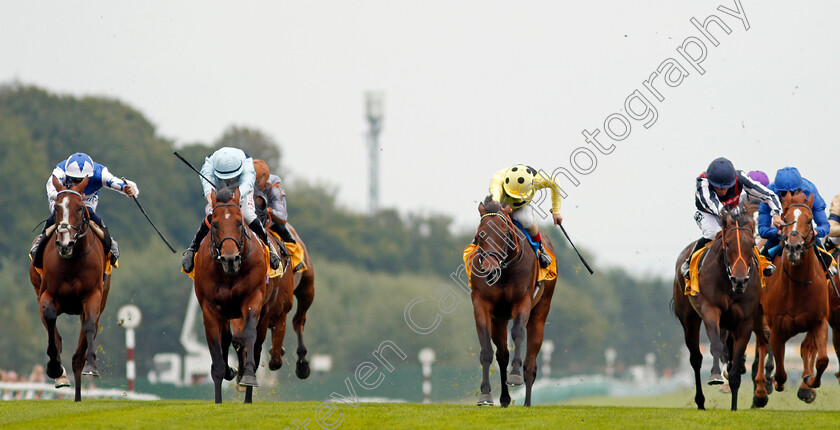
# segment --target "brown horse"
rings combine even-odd
[[[797,395],[803,402],[812,403],[816,396],[815,388],[821,386],[821,377],[828,364],[827,347],[829,305],[827,279],[813,247],[817,244],[816,233],[812,226],[813,216],[811,208],[813,196],[806,198],[802,192],[782,196],[783,216],[784,221],[782,243],[784,247],[781,257],[774,259],[778,268],[769,279],[761,300],[767,323],[770,329],[770,345],[776,358],[775,389],[782,392],[787,376],[784,366],[785,343],[796,334],[806,332],[806,336],[801,345],[801,354],[804,365],[803,376]]]
[[[754,255],[753,219],[742,213],[723,212],[720,217],[722,230],[712,243],[699,270],[699,293],[696,298],[684,294],[686,280],[682,277],[680,267],[694,247],[694,243],[688,245],[680,254],[677,260],[673,292],[674,311],[683,326],[686,345],[690,353],[690,362],[694,371],[696,388],[695,399],[698,409],[706,409],[700,376],[702,356],[699,346],[700,324],[704,324],[711,346],[711,353],[714,359],[710,384],[723,383],[719,364],[721,360],[730,364],[729,381],[732,396],[731,409],[737,411],[737,397],[741,382],[740,368],[751,335],[754,331],[758,339],[766,343],[762,322],[760,273]],[[756,386],[755,397],[766,403],[767,397],[763,381],[764,370],[762,362],[758,370],[762,382]],[[721,332],[726,329],[731,339],[731,353],[725,359]]]
[[[832,329],[832,340],[839,362],[840,360],[840,297],[835,292],[832,287],[829,292],[829,324]],[[836,250],[834,253],[835,261],[837,261],[838,266],[840,266],[840,250]],[[840,288],[840,275],[834,275],[834,284]],[[840,383],[840,370],[835,373],[835,375]]]
[[[211,374],[214,384],[216,403],[222,403],[221,390],[222,379],[232,380],[235,375],[227,362],[227,355],[232,342],[239,357],[239,384],[247,388],[245,402],[250,404],[252,388],[258,386],[255,373],[259,360],[258,326],[261,314],[270,297],[266,295],[267,260],[263,244],[245,224],[239,204],[240,198],[239,189],[227,187],[211,193],[212,209],[209,234],[204,239],[196,254],[194,276],[195,293],[202,310],[206,337],[212,361]]]
[[[65,188],[53,176],[53,184],[58,192],[55,204],[55,219],[54,241],[47,241],[43,254],[43,276],[36,270],[34,260],[30,266],[30,279],[37,294],[41,317],[48,334],[48,344],[47,353],[49,357],[46,372],[49,377],[55,379],[57,387],[70,385],[61,362],[62,340],[56,325],[57,316],[63,314],[80,315],[81,327],[78,345],[72,360],[75,388],[75,401],[81,401],[81,375],[99,376],[96,366],[96,337],[99,327],[99,319],[105,306],[110,285],[110,276],[104,278],[107,255],[99,238],[91,233],[91,221],[81,193],[89,181],[88,177],[76,186]]]
[[[314,267],[305,244],[291,224],[287,223],[286,227],[294,237],[297,244],[303,251],[303,263],[308,269],[292,273],[295,268],[292,265],[290,259],[283,262],[286,271],[293,276],[292,289],[294,297],[298,302],[293,320],[293,328],[297,335],[298,347],[296,352],[298,357],[295,370],[296,376],[300,379],[306,379],[310,374],[309,361],[305,358],[308,352],[303,339],[303,332],[306,321],[306,314],[313,302],[315,293],[314,283],[315,279]],[[278,370],[282,365],[282,357],[285,352],[282,346],[285,335],[286,323],[286,315],[291,310],[286,308],[291,305],[291,296],[286,294],[283,288],[283,294],[278,294],[275,307],[270,317],[269,326],[272,330],[272,351],[269,366],[269,370]],[[255,199],[256,213],[268,232],[276,221],[267,209],[266,198],[260,191],[255,190]],[[277,243],[274,235],[268,234],[278,249],[281,245]]]
[[[481,347],[480,358],[482,373],[481,393],[477,405],[493,405],[489,377],[489,370],[492,360],[494,343],[502,384],[501,405],[506,408],[510,403],[509,386],[526,385],[525,406],[531,406],[531,389],[536,376],[536,357],[542,345],[544,327],[557,279],[542,282],[542,297],[534,304],[535,288],[539,268],[537,258],[523,233],[513,225],[510,216],[512,209],[508,206],[503,207],[488,196],[478,207],[481,217],[476,236],[477,249],[472,257],[470,278],[477,333]],[[507,327],[510,319],[514,319],[511,333],[514,344],[512,368],[508,376],[509,351],[507,343]],[[527,349],[524,364],[524,379],[522,373],[522,345],[527,333]],[[544,235],[543,242],[546,249],[553,253],[553,246]]]

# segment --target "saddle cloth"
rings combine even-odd
[[[302,247],[298,243],[283,242],[291,255],[291,266],[294,270],[295,273],[301,272],[307,270],[308,268],[303,261],[304,259],[304,252]],[[267,229],[267,231],[275,237],[278,241],[282,242],[282,240],[279,235],[275,232]]]
[[[684,294],[686,295],[697,296],[699,292],[699,272],[705,255],[710,248],[713,242],[710,242],[701,249],[692,254],[690,262],[689,278],[686,283]],[[764,288],[766,284],[763,274],[764,268],[771,263],[763,256],[760,255],[757,247],[754,247],[753,252],[758,262],[759,268],[758,273],[761,280],[761,287]]]
[[[551,264],[545,268],[540,267],[537,282],[548,280],[552,280],[557,278],[557,271],[556,258],[554,254],[546,249],[552,260]],[[479,246],[475,244],[469,244],[465,249],[463,255],[463,260],[468,278],[471,278],[471,264],[472,256]],[[471,287],[471,280],[470,285]]]

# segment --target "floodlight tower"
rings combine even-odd
[[[366,116],[369,126],[367,137],[367,143],[369,154],[369,211],[372,216],[378,211],[379,203],[379,194],[378,167],[379,159],[378,154],[380,150],[379,137],[382,127],[382,123],[384,115],[384,93],[377,91],[369,91],[365,93],[366,105]]]

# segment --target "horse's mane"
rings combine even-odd
[[[731,218],[733,222],[737,222],[741,226],[747,225],[752,221],[752,217],[744,210],[739,211],[727,212],[722,216]]]
[[[796,193],[789,193],[781,199],[782,207],[786,207],[792,204],[801,204],[807,202],[808,198],[804,192],[800,192]]]
[[[500,213],[502,208],[501,203],[499,202],[493,201],[492,196],[488,195],[485,199],[483,203],[485,209],[487,213]]]
[[[217,190],[216,194],[216,198],[217,202],[222,203],[226,203],[230,201],[230,200],[234,198],[237,187],[233,186],[228,186]],[[239,202],[234,202],[237,203]]]

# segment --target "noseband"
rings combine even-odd
[[[479,265],[486,257],[494,257],[499,263],[499,269],[502,270],[506,269],[517,263],[521,260],[522,254],[519,248],[519,242],[517,237],[513,230],[515,228],[509,216],[495,212],[482,215],[482,223],[485,218],[493,216],[501,217],[504,221],[507,228],[505,232],[506,236],[504,240],[505,244],[505,251],[511,248],[511,243],[513,243],[513,256],[509,259],[507,251],[504,254],[497,251],[492,251],[480,250],[477,256],[479,259]],[[480,231],[476,236],[485,237],[487,233]]]
[[[226,240],[230,240],[234,242],[237,247],[238,253],[244,260],[245,254],[243,251],[246,235],[244,222],[240,224],[240,241],[230,235],[223,238],[218,242],[216,242],[215,233],[217,229],[211,221],[211,230],[210,234],[211,244],[211,257],[217,261],[221,260],[221,247]],[[221,207],[231,206],[239,208],[240,205],[228,203],[215,205],[212,212]]]
[[[752,235],[753,233],[752,229],[740,226],[737,220],[736,223],[736,227],[734,227],[727,229],[722,238],[724,262],[726,268],[727,274],[731,281],[735,282],[732,275],[732,267],[736,266],[739,262],[744,264],[746,266],[748,271],[747,276],[751,275],[752,264],[747,262],[743,257],[741,247],[741,243],[740,234],[736,233],[737,242],[738,256],[734,263],[730,265],[728,261],[728,254],[727,249],[726,234],[734,230],[736,231],[741,230],[746,231]]]
[[[72,190],[62,190],[57,193],[56,203],[59,195],[67,193],[75,195],[82,199],[82,205],[85,209],[82,218],[77,225],[69,225],[69,228],[75,230],[75,233],[72,239],[72,242],[76,242],[87,234],[90,229],[89,225],[90,221],[89,213],[86,205],[84,205],[84,197],[79,193]],[[56,228],[57,231],[63,231],[67,229],[59,223]],[[66,215],[68,219],[70,215],[68,212]]]

